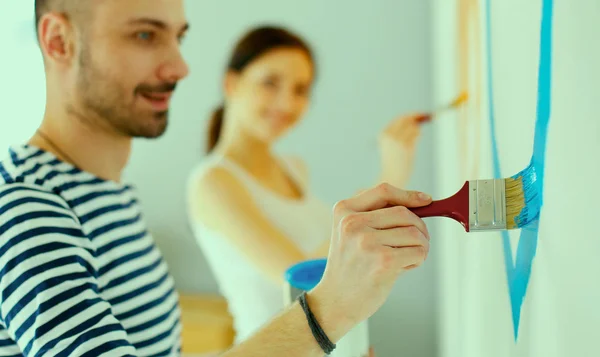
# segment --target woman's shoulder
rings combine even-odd
[[[209,156],[204,159],[193,167],[188,177],[187,188],[188,186],[188,192],[196,192],[200,190],[202,191],[207,189],[212,190],[238,190],[243,187],[238,176],[235,172],[235,167],[228,165],[226,161],[217,157]]]

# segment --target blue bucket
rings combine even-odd
[[[310,291],[319,283],[324,273],[327,261],[326,257],[321,259],[308,260],[296,264],[287,269],[285,273],[285,279],[291,287],[305,291]]]

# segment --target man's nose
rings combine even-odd
[[[169,82],[177,82],[185,78],[189,73],[189,67],[179,50],[173,52],[173,54],[170,59],[163,64],[160,70],[159,77],[163,80]]]

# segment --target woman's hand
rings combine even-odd
[[[369,351],[369,355],[367,356],[364,357],[375,357],[375,355],[373,347],[370,347]]]
[[[384,129],[379,138],[379,143],[382,167],[382,172],[381,181],[389,183],[397,187],[405,188],[413,172],[413,168],[416,144],[420,134],[420,122],[427,118],[427,114],[414,114],[396,118]]]

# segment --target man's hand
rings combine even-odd
[[[403,272],[419,265],[425,260],[429,250],[429,234],[423,221],[406,208],[423,206],[432,202],[430,197],[421,198],[416,192],[408,192],[386,184],[381,184],[375,188],[365,191],[350,199],[339,202],[334,209],[335,216],[327,265],[321,282],[307,294],[307,301],[315,317],[329,338],[336,343],[354,327],[372,315],[386,300],[397,277]],[[295,357],[316,357],[324,355],[314,337],[299,304],[293,304],[291,308],[275,318],[254,335],[224,355],[228,357],[280,356]],[[369,356],[374,357],[372,349]]]
[[[321,282],[309,294],[309,304],[326,333],[334,340],[338,340],[357,324],[368,318],[381,307],[387,298],[398,276],[404,272],[422,264],[429,252],[429,233],[423,221],[407,208],[427,205],[432,201],[429,196],[402,190],[388,184],[381,184],[376,187],[365,191],[352,198],[338,202],[334,209],[334,223],[327,266]]]

